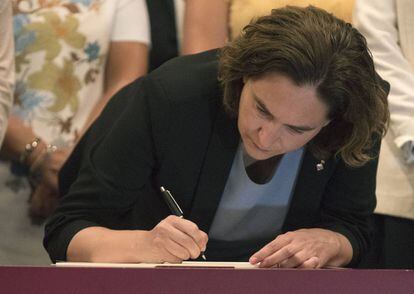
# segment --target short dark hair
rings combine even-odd
[[[381,138],[387,130],[389,115],[385,91],[381,88],[381,79],[375,72],[372,56],[367,47],[366,40],[355,28],[322,9],[311,6],[304,8],[290,6],[272,10],[271,14],[254,20],[244,28],[242,34],[220,50],[219,78],[224,87],[224,105],[230,113],[237,116],[240,97],[243,86],[243,78],[256,78],[267,73],[280,73],[290,78],[299,86],[310,85],[316,87],[318,97],[328,106],[330,123],[309,143],[312,153],[320,159],[325,159],[333,155],[340,155],[349,166],[359,166],[371,159],[373,155],[369,153],[375,138]]]

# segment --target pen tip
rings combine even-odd
[[[206,257],[204,253],[202,253],[201,256],[204,261],[206,261]]]
[[[162,185],[160,188],[161,193],[162,192],[166,191],[165,190],[165,189]]]

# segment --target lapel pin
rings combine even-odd
[[[317,171],[320,171],[324,169],[324,167],[325,161],[323,160],[321,160],[320,163],[316,164],[316,167]]]

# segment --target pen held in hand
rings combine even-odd
[[[183,219],[184,215],[182,210],[172,195],[170,191],[161,186],[160,189],[160,190],[165,201],[173,214]],[[201,258],[202,256],[203,260],[207,260],[203,251],[201,251]]]

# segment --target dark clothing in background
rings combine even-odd
[[[414,220],[409,219],[378,214],[374,214],[373,218],[375,230],[372,249],[369,252],[362,260],[359,266],[361,268],[399,269],[414,269]]]
[[[174,0],[146,0],[149,14],[151,30],[151,43],[150,56],[149,71],[153,70],[168,60],[178,55],[178,46],[176,24],[175,17]]]

